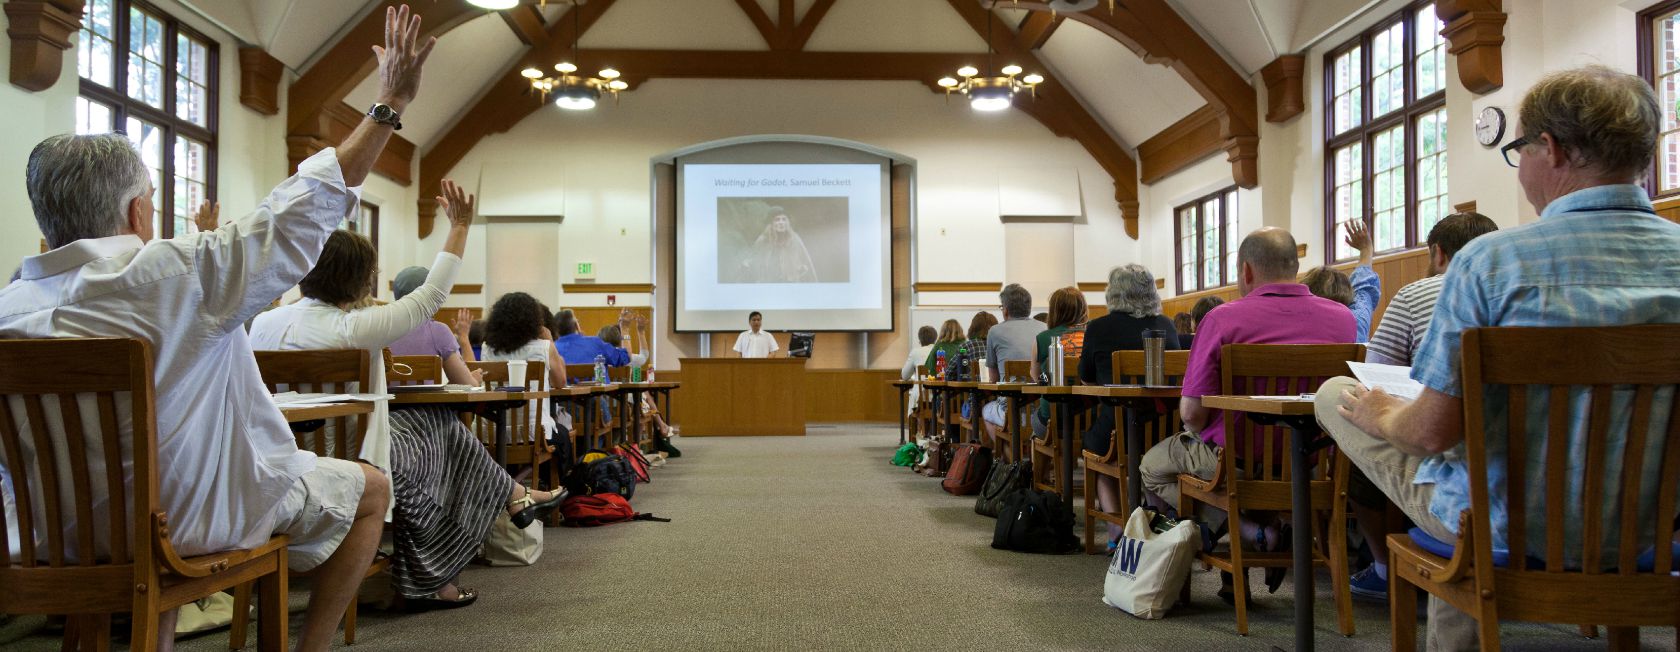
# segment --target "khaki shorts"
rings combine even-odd
[[[291,570],[301,572],[310,570],[321,564],[335,552],[351,528],[365,487],[366,478],[360,464],[333,458],[322,457],[317,459],[316,468],[295,481],[277,507],[274,533],[289,535],[288,564]]]

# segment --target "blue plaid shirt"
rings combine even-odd
[[[1441,393],[1462,398],[1461,332],[1481,326],[1582,327],[1680,322],[1680,226],[1655,215],[1643,189],[1633,185],[1606,185],[1573,192],[1548,204],[1539,221],[1475,238],[1451,261],[1428,332],[1414,361],[1412,378]],[[1456,530],[1460,511],[1470,508],[1469,474],[1461,446],[1426,460],[1418,467],[1415,483],[1436,485],[1429,511],[1449,529]],[[1486,434],[1494,548],[1507,550],[1505,484],[1507,403],[1502,395],[1486,398]],[[1571,503],[1566,512],[1565,548],[1579,554],[1583,516],[1578,473],[1566,489]],[[1654,419],[1644,462],[1645,496],[1654,492],[1665,425]],[[1632,392],[1616,391],[1612,411],[1612,446],[1618,445],[1627,432]],[[1577,410],[1570,430],[1568,458],[1573,465],[1584,462],[1587,413]],[[1531,426],[1528,479],[1543,478],[1543,429]],[[1536,392],[1528,399],[1530,424],[1543,424],[1547,410],[1545,396]],[[1530,551],[1544,545],[1544,518],[1529,518]],[[1544,491],[1527,491],[1528,514],[1543,514]],[[1665,414],[1673,394],[1666,389],[1655,397],[1654,413]],[[1586,404],[1586,388],[1575,389],[1570,400],[1578,407]],[[1603,514],[1614,515],[1620,510],[1607,499]],[[1615,553],[1613,532],[1606,554]]]

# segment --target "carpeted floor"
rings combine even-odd
[[[803,438],[683,438],[677,442],[686,455],[655,471],[654,483],[637,488],[635,508],[674,519],[674,523],[633,523],[593,529],[549,528],[544,556],[533,568],[469,568],[461,582],[484,593],[477,605],[456,611],[404,616],[363,609],[356,650],[532,650],[545,649],[784,650],[788,649],[925,650],[1264,650],[1292,643],[1292,593],[1288,582],[1276,595],[1256,594],[1248,638],[1235,635],[1234,611],[1216,598],[1217,572],[1194,572],[1193,602],[1159,621],[1140,621],[1099,601],[1107,560],[1104,556],[1037,556],[990,549],[993,520],[972,513],[973,498],[945,495],[936,481],[887,464],[897,439],[894,427],[815,427]],[[1356,603],[1357,636],[1343,639],[1334,629],[1334,606],[1320,572],[1316,622],[1319,650],[1387,650],[1390,644],[1386,605]],[[1603,650],[1603,642],[1582,640],[1573,627],[1512,624],[1504,628],[1507,649]],[[0,627],[0,648],[21,650],[56,649],[56,637],[42,630],[40,619],[16,618]],[[226,629],[182,640],[183,650],[226,650]],[[1647,649],[1674,649],[1674,630],[1647,629]]]

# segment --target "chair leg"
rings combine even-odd
[[[1635,651],[1639,650],[1639,627],[1612,626],[1606,628],[1608,632],[1608,649],[1614,652]]]
[[[1398,574],[1397,557],[1390,555],[1389,597],[1392,639],[1392,651],[1397,652],[1416,652],[1417,592],[1413,585]]]
[[[153,602],[152,609],[132,612],[130,649],[134,652],[156,652],[159,643],[160,615]],[[108,644],[109,632],[108,627],[103,631],[93,631],[87,621],[92,619],[84,619],[80,636],[81,650],[104,650]]]
[[[344,622],[344,640],[346,645],[354,645],[356,638],[356,631],[357,613],[358,607],[356,599],[352,599],[346,610]]]
[[[230,629],[229,650],[240,650],[244,648],[248,639],[247,635],[252,587],[251,582],[246,582],[235,587],[233,608]]]
[[[1497,613],[1488,602],[1484,602],[1480,613],[1474,614],[1477,622],[1479,642],[1482,650],[1491,652],[1501,650],[1500,641],[1500,625]]]
[[[288,649],[289,622],[288,594],[289,576],[283,549],[279,555],[279,563],[276,571],[257,580],[257,587],[259,630],[259,648],[263,651]]]
[[[1087,554],[1098,554],[1099,549],[1094,546],[1095,526],[1094,515],[1096,511],[1093,506],[1094,498],[1091,488],[1094,482],[1094,471],[1087,465],[1084,471],[1084,479],[1086,490],[1084,494],[1084,543]]]
[[[1346,538],[1346,527],[1347,521],[1342,509],[1338,507],[1332,510],[1327,540],[1330,576],[1333,587],[1333,593],[1336,603],[1340,633],[1345,636],[1353,636],[1355,631]],[[1345,505],[1345,499],[1338,501]]]

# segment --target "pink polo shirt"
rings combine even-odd
[[[1192,345],[1182,391],[1184,397],[1198,397],[1223,393],[1220,363],[1221,347],[1226,344],[1318,344],[1351,343],[1356,342],[1357,326],[1351,311],[1346,305],[1312,295],[1305,284],[1278,283],[1256,287],[1245,297],[1222,305],[1209,312],[1199,325]],[[1200,434],[1204,440],[1220,446],[1225,444],[1223,411],[1215,411],[1210,421]],[[1280,392],[1266,391],[1257,393],[1271,394]]]

